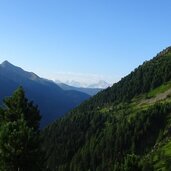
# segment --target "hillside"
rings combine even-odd
[[[0,91],[0,100],[1,102],[4,97],[11,95],[13,91],[17,89],[19,86],[23,86],[27,96],[29,99],[34,101],[34,103],[38,105],[42,116],[41,126],[43,127],[52,122],[59,117],[63,115],[70,110],[77,106],[82,102],[90,97],[90,96],[84,93],[77,91],[72,90],[66,91],[65,91],[51,81],[41,78],[35,74],[31,72],[24,71],[23,69],[13,65],[7,61],[4,61],[0,66],[0,84],[1,82]]]
[[[99,93],[95,96],[70,112],[68,115],[58,120],[54,123],[46,128],[43,133],[44,138],[43,147],[46,153],[46,163],[45,163],[47,170],[70,171],[135,171],[171,171],[170,161],[171,163],[171,48],[169,47],[160,53],[153,59],[144,63],[120,81],[109,88]]]

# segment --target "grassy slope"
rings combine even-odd
[[[130,117],[134,115],[137,111],[139,111],[147,109],[151,106],[155,104],[157,102],[167,102],[171,101],[171,82],[168,82],[163,85],[145,94],[137,96],[134,98],[133,98],[131,102],[127,104],[125,103],[117,105],[118,106],[114,105],[114,106],[111,104],[101,108],[98,108],[97,110],[104,114],[107,113],[112,112],[118,116],[118,112],[121,112],[125,110],[125,107],[128,111],[130,108],[131,112],[128,117]]]
[[[148,109],[157,103],[162,103],[171,102],[171,82],[168,82],[163,85],[159,87],[148,92],[148,93],[137,96],[135,98],[134,97],[130,103],[121,103],[117,105],[109,104],[105,106],[96,108],[96,113],[100,112],[101,114],[106,115],[111,115],[111,116],[115,115],[115,117],[119,120],[123,117],[121,116],[127,117],[127,120],[130,121],[140,112]],[[171,126],[171,114],[167,119],[167,124],[165,127],[165,135],[164,139],[159,140],[152,150],[153,151],[144,155],[144,159],[146,159],[149,157],[153,159],[153,163],[156,171],[168,171],[168,161],[170,162],[171,160],[171,132],[169,135],[168,130]],[[106,123],[106,129],[108,129],[108,123]],[[125,108],[127,112],[125,114]],[[160,157],[162,154],[162,160],[161,157]]]
[[[128,120],[130,120],[135,117],[136,117],[137,112],[140,111],[146,110],[157,103],[162,103],[171,102],[171,82],[168,82],[163,85],[145,94],[133,98],[131,102],[127,104],[126,103],[117,105],[117,106],[108,105],[104,107],[100,108],[97,110],[101,112],[99,113],[118,116],[120,117],[117,119],[120,119],[122,112],[125,118],[126,116]],[[170,163],[171,159],[171,114],[170,114],[167,119],[167,124],[166,124],[164,132],[165,132],[165,136],[163,139],[159,140],[150,153],[145,155],[143,159],[148,159],[148,157],[152,158],[155,170],[158,171],[167,171],[171,169]],[[125,115],[125,108],[127,109],[128,115]],[[117,114],[120,113],[120,115]],[[169,130],[170,132],[167,131]]]

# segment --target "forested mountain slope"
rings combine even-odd
[[[69,171],[154,171],[170,171],[171,169],[170,162],[171,164],[171,48],[169,47],[157,55],[156,57],[140,66],[120,81],[109,88],[99,93],[95,96],[72,111],[66,116],[58,120],[53,124],[46,128],[43,133],[44,140],[43,147],[46,153],[46,167],[48,170]]]

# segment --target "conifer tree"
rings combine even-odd
[[[22,88],[23,87],[19,87],[14,93],[11,97],[6,98],[3,105],[0,109],[0,171],[37,171],[41,170],[41,164],[40,159],[41,161],[40,140],[39,122],[41,118],[38,107],[33,105],[33,102],[28,101]]]

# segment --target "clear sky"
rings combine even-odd
[[[171,45],[171,0],[0,0],[0,62],[6,60],[27,70],[32,71],[41,76],[52,79],[73,79],[89,81],[103,79],[110,82],[114,82],[126,75],[132,70],[143,62],[155,56],[158,52],[166,47]]]

